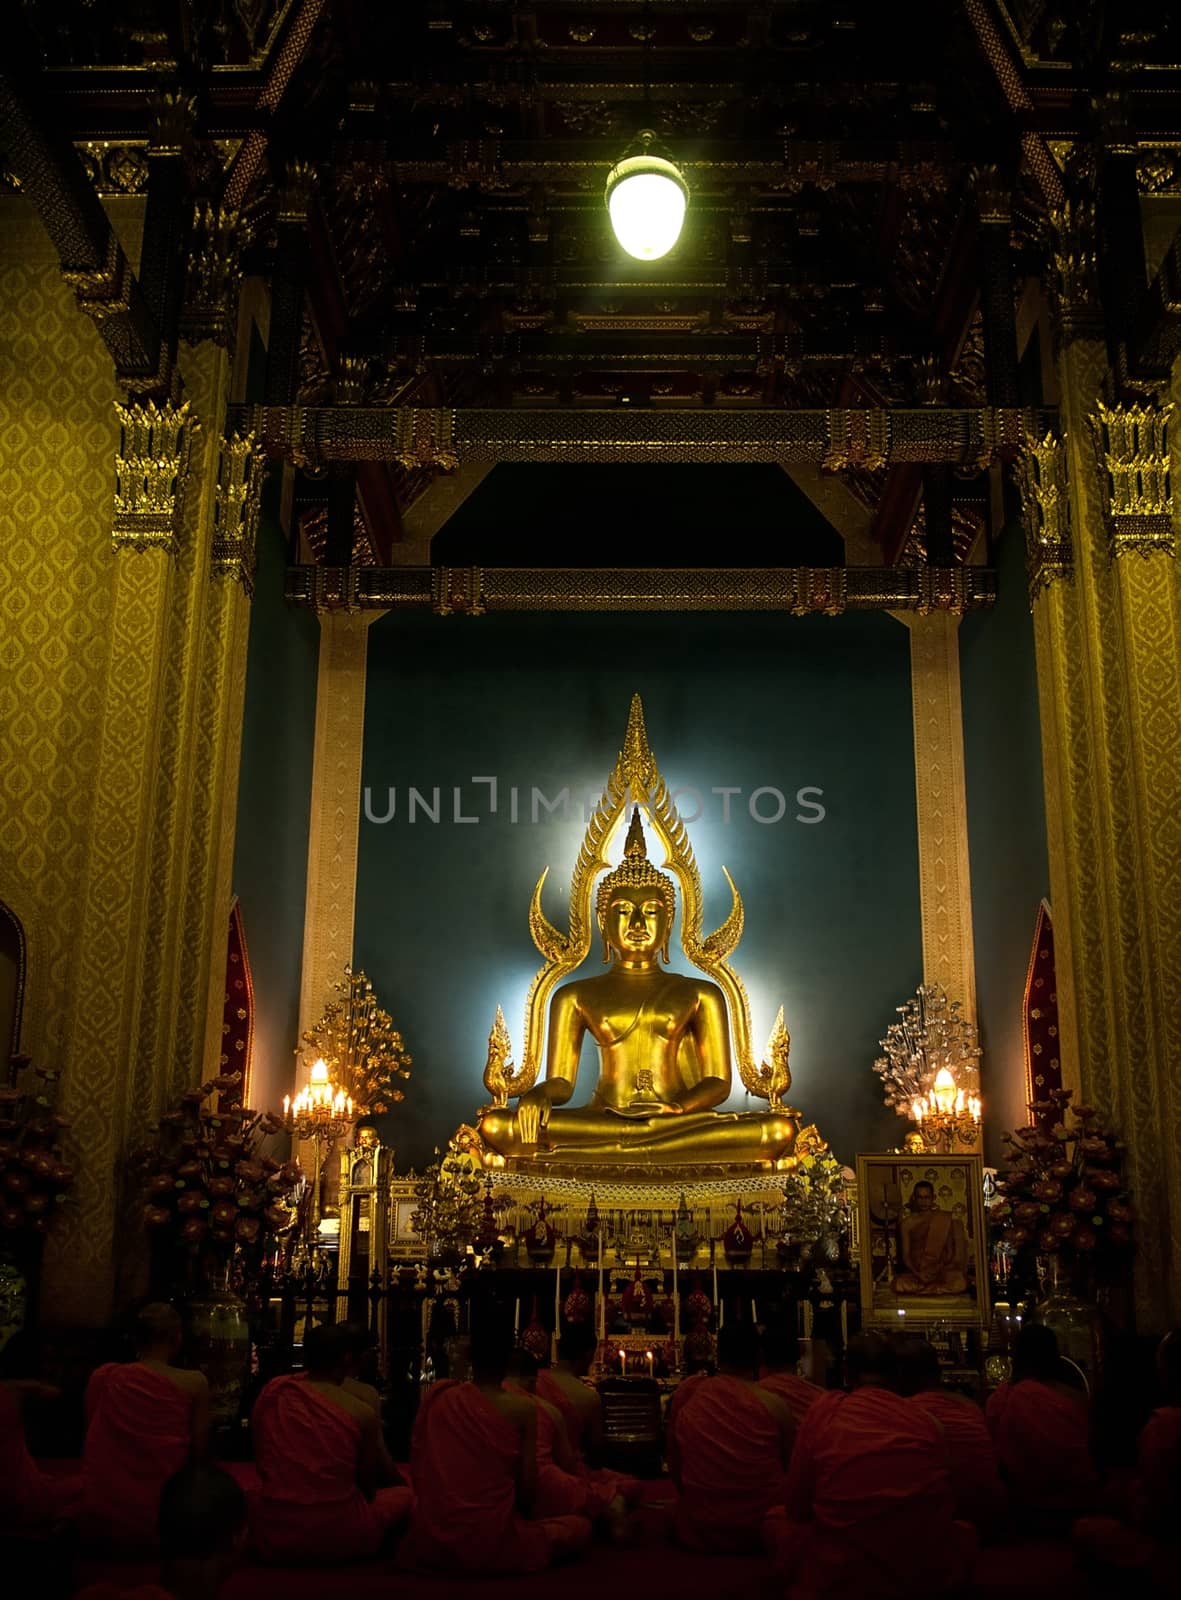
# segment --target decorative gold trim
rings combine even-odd
[[[1105,511],[1113,559],[1131,553],[1147,556],[1162,552],[1175,557],[1176,546],[1170,471],[1168,428],[1173,409],[1172,401],[1162,405],[1140,404],[1108,407],[1099,399],[1096,413],[1089,419],[1106,479]]]
[[[320,616],[321,635],[318,671],[298,1035],[311,1029],[331,995],[332,986],[352,957],[360,810],[368,629],[378,614],[326,612]]]
[[[1053,582],[1073,581],[1074,566],[1064,440],[1048,433],[1039,441],[1028,438],[1014,464],[1014,471],[1021,499],[1025,531],[1026,561],[1031,609],[1038,594]]]
[[[988,609],[995,603],[995,573],[986,568],[872,567],[729,569],[725,568],[659,569],[595,568],[590,569],[444,568],[409,565],[402,567],[328,568],[308,566],[288,569],[286,591],[288,601],[318,610],[399,609],[470,615],[498,612],[774,611],[792,615],[839,615],[848,610],[882,609],[928,613]]]
[[[112,542],[114,550],[158,548],[174,556],[177,552],[193,438],[200,425],[186,402],[176,408],[169,402],[161,408],[150,402],[114,403],[121,428],[117,457]]]
[[[768,1100],[773,1110],[783,1110],[779,1096],[791,1086],[785,1051],[774,1051],[772,1065],[756,1065],[751,1051],[749,1003],[743,983],[726,961],[741,937],[744,917],[742,901],[728,871],[722,867],[733,896],[730,913],[720,927],[706,937],[702,933],[702,895],[700,875],[686,829],[676,810],[648,743],[639,694],[632,698],[624,743],[585,834],[570,884],[568,933],[563,934],[548,921],[541,906],[548,867],[537,882],[530,909],[530,933],[546,961],[532,980],[526,1004],[525,1037],[521,1063],[508,1091],[514,1097],[534,1086],[540,1069],[548,1003],[556,985],[583,964],[589,952],[593,930],[592,899],[598,877],[612,866],[606,852],[616,828],[635,805],[647,812],[647,829],[658,838],[665,854],[661,865],[676,874],[681,890],[680,942],[685,957],[722,988],[728,1005],[735,1062],[745,1090]]]
[[[1055,421],[1052,410],[1030,408],[904,407],[826,410],[747,406],[721,408],[529,407],[452,409],[352,404],[312,406],[245,405],[232,408],[230,421],[240,432],[254,431],[268,451],[294,461],[395,461],[410,469],[501,462],[632,462],[817,463],[830,470],[895,463],[946,462],[979,470],[1011,455],[1028,434],[1041,438]]]
[[[964,761],[962,709],[958,646],[958,618],[943,613],[906,619],[910,627],[912,696],[924,982],[940,985],[951,999],[959,1000],[968,1019],[975,1019],[974,949]]]
[[[241,583],[248,597],[253,597],[256,560],[256,540],[262,488],[268,465],[267,457],[256,450],[254,436],[234,434],[220,441],[216,484],[213,496],[213,537],[211,555],[211,570]]]

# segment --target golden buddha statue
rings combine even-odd
[[[570,894],[570,935],[564,936],[549,924],[540,908],[544,873],[532,898],[531,932],[547,960],[530,989],[523,1068],[514,1073],[503,1016],[498,1007],[484,1079],[496,1102],[483,1112],[477,1128],[487,1165],[551,1163],[657,1167],[685,1166],[789,1168],[800,1119],[780,1098],[791,1083],[787,1060],[790,1042],[780,1014],[770,1045],[771,1066],[756,1067],[749,1053],[749,1009],[741,982],[725,960],[742,932],[742,904],[727,872],[734,904],[725,925],[707,938],[701,936],[700,883],[688,838],[648,749],[639,696],[635,696],[623,750],[583,844]],[[639,805],[644,803],[683,891],[681,945],[701,976],[665,971],[677,906],[677,882],[649,860]],[[589,949],[591,894],[595,879],[594,911],[610,970],[597,976],[577,977],[555,988],[556,980],[580,967]],[[600,1051],[600,1075],[587,1104],[572,1108],[584,1038],[589,1034]],[[733,1053],[744,1087],[770,1101],[766,1113],[720,1112],[733,1087]],[[605,856],[607,837],[631,805],[623,861],[611,871]],[[542,1005],[550,995],[544,1075],[538,1083]]]

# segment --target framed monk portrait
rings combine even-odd
[[[989,1315],[989,1289],[983,1203],[983,1166],[980,1154],[947,1155],[863,1154],[856,1156],[860,1234],[860,1285],[863,1326],[902,1329],[937,1322],[960,1327],[985,1325]]]

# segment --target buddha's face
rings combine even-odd
[[[925,1212],[933,1210],[935,1206],[935,1195],[932,1187],[929,1183],[921,1182],[915,1185],[912,1191],[912,1204],[915,1210]]]
[[[660,894],[646,888],[621,888],[612,895],[603,919],[604,936],[611,948],[626,960],[655,957],[667,942],[669,931],[669,917],[665,902]]]

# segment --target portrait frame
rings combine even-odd
[[[979,1153],[918,1155],[891,1152],[856,1155],[862,1326],[882,1330],[928,1329],[934,1323],[950,1328],[978,1328],[988,1325],[990,1300],[983,1189],[983,1158]],[[933,1204],[915,1203],[913,1189],[926,1183],[933,1189]],[[924,1225],[920,1215],[928,1212],[950,1216]]]
[[[420,1202],[415,1192],[419,1179],[394,1178],[390,1185],[389,1203],[390,1209],[388,1254],[391,1259],[403,1261],[423,1261],[426,1254],[426,1242],[412,1228],[411,1219],[414,1212],[419,1209]]]

